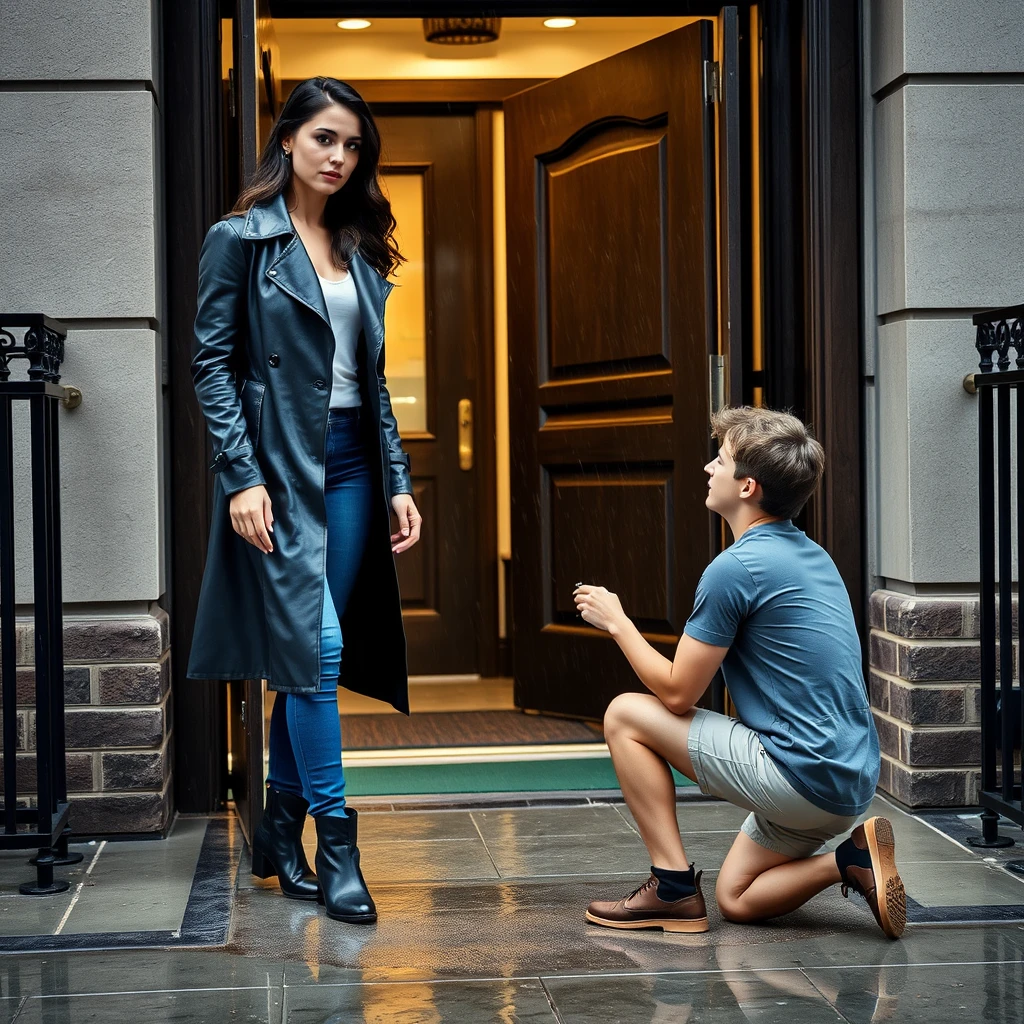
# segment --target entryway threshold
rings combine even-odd
[[[346,750],[344,756],[345,764],[352,767],[379,767],[405,765],[446,765],[507,762],[576,760],[609,758],[609,751],[606,743],[579,743],[547,744],[464,746]]]
[[[618,781],[611,758],[604,744],[571,744],[562,749],[558,744],[537,747],[439,748],[378,751],[372,759],[366,756],[361,760],[348,756],[345,764],[346,794],[350,797],[386,797],[446,794],[488,794],[617,791]],[[693,784],[673,770],[677,787]]]

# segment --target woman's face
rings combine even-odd
[[[359,161],[362,128],[360,118],[348,108],[332,103],[303,125],[292,135],[281,140],[283,149],[291,154],[293,176],[309,188],[329,197],[339,191],[354,173]]]

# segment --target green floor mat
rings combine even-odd
[[[610,758],[599,758],[490,762],[467,764],[403,765],[376,767],[345,767],[346,794],[350,796],[388,796],[451,793],[530,792],[619,789],[618,781]],[[692,782],[673,770],[676,786],[692,786]]]

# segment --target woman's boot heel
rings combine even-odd
[[[308,804],[302,797],[271,789],[267,792],[267,803],[262,820],[253,837],[252,846],[252,874],[261,878],[277,877],[283,895],[291,899],[313,900],[317,897],[318,883],[307,862],[302,844],[302,835]]]
[[[251,874],[258,878],[265,879],[276,876],[277,872],[265,855],[253,849],[252,854],[252,861]]]

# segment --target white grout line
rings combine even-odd
[[[91,874],[108,841],[102,841],[97,850],[85,873],[83,880],[79,882],[75,893],[73,897],[53,934],[60,935],[80,897],[87,879]]]
[[[470,812],[470,818],[475,828],[486,853],[495,871],[496,877],[499,879],[503,878],[502,872],[498,868],[495,862],[480,828],[472,812]]]

